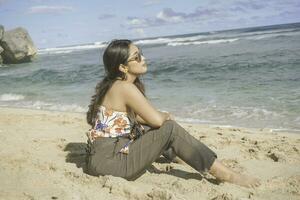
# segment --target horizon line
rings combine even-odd
[[[277,24],[273,24],[258,26],[244,27],[229,29],[220,29],[200,32],[185,33],[181,34],[169,35],[155,36],[136,38],[126,38],[133,41],[152,39],[159,38],[161,38],[178,36],[189,35],[205,33],[214,32],[234,31],[232,30],[248,29],[252,28],[267,27],[284,25],[299,24],[300,22],[288,22],[290,23]],[[59,48],[76,46],[85,45],[92,45],[99,41],[95,41],[93,42],[80,43],[65,45],[61,46],[49,47],[40,48],[39,50],[51,48]],[[102,42],[109,42],[110,40],[108,41],[100,41]]]

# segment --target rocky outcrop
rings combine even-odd
[[[0,45],[0,66],[3,62],[3,60],[1,54],[3,51],[3,49]]]
[[[4,30],[4,28],[1,24],[0,27],[0,42],[3,36]]]
[[[0,25],[0,52],[2,59],[0,57],[0,63],[3,59],[3,63],[7,64],[16,63],[30,62],[36,54],[37,50],[32,40],[27,31],[23,28],[19,27],[9,31],[4,31],[4,27]],[[1,46],[3,50],[1,53]]]
[[[4,28],[1,24],[0,27],[0,42],[2,39],[4,31]],[[1,55],[3,51],[3,49],[0,45],[0,66],[2,64],[3,60]]]

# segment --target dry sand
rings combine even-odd
[[[83,173],[85,153],[86,131],[89,127],[85,121],[85,115],[81,113],[56,112],[8,108],[0,108],[0,141],[1,145],[0,152],[0,199],[67,199],[139,199],[143,200],[152,199],[185,199],[189,200],[208,199],[220,200],[243,199],[300,199],[300,135],[288,133],[273,133],[266,129],[227,128],[205,125],[182,124],[191,134],[206,144],[216,152],[220,160],[226,165],[231,167],[237,171],[259,177],[263,184],[255,189],[249,189],[226,183],[218,183],[208,174],[202,175],[186,164],[167,163],[163,158],[152,164],[144,175],[135,181],[127,181],[121,178],[110,176],[93,177]]]

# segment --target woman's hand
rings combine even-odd
[[[175,120],[174,116],[172,114],[168,113],[169,115],[169,119],[167,120]]]
[[[174,120],[173,114],[172,116],[169,112],[161,111],[159,112],[161,113],[165,116],[165,120]]]

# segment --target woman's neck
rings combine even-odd
[[[136,76],[132,74],[127,73],[129,74],[127,74],[127,79],[123,81],[125,81],[130,83],[134,83],[134,82],[137,77],[138,76]]]

